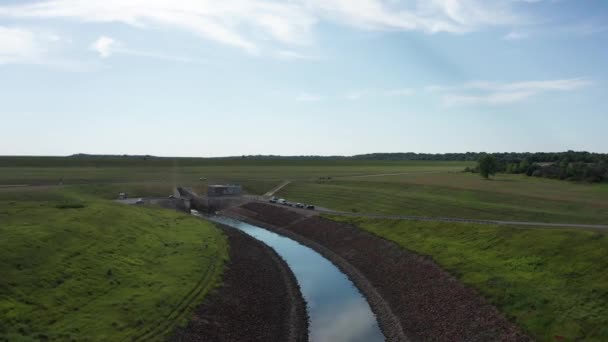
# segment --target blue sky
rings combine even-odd
[[[101,1],[59,0],[28,1],[0,0],[0,155],[65,155],[74,153],[147,154],[166,156],[216,156],[250,154],[318,155],[347,155],[371,152],[560,151],[569,149],[608,152],[607,134],[608,122],[608,1],[543,0],[409,0],[303,0],[281,1],[257,0],[109,0]]]

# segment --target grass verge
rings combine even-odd
[[[416,253],[429,256],[461,281],[478,290],[514,322],[536,339],[543,341],[566,340],[608,341],[608,237],[606,233],[593,231],[560,229],[554,230],[454,223],[387,220],[360,218],[328,217],[333,220],[352,224],[383,238],[393,241],[403,247]]]
[[[160,340],[177,325],[184,322],[188,314],[209,290],[219,281],[227,255],[227,243],[222,233],[209,223],[175,212],[139,207],[130,207],[67,192],[32,191],[18,194],[0,196],[0,274],[0,340],[122,340],[127,339]]]
[[[385,176],[384,181],[340,180],[321,182],[291,182],[276,195],[298,202],[312,203],[322,207],[350,212],[445,217],[515,221],[606,224],[608,220],[608,202],[605,195],[595,191],[603,188],[603,185],[588,186],[583,184],[572,184],[567,182],[553,181],[547,186],[546,182],[539,182],[534,179],[520,177],[507,179],[510,181],[483,181],[474,175],[450,174],[438,174],[436,175],[418,175],[400,178],[401,182],[388,180]],[[548,186],[554,191],[550,196],[545,196]]]

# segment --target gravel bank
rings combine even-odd
[[[382,239],[350,225],[339,223],[319,217],[297,218],[288,209],[257,203],[249,203],[234,212],[254,220],[264,222],[267,228],[287,231],[290,236],[322,253],[343,270],[367,297],[386,336],[394,340],[399,338],[392,329],[401,328],[401,334],[414,341],[526,341],[531,340],[500,313],[477,292],[464,286],[430,259],[410,252],[389,241]],[[378,293],[380,304],[373,292]],[[382,309],[382,304],[387,306],[388,310]],[[372,292],[365,287],[372,286]]]
[[[223,283],[215,292],[208,295],[200,306],[196,308],[193,317],[186,327],[177,329],[171,341],[280,341],[303,342],[308,340],[308,320],[305,303],[295,277],[283,259],[271,248],[234,228],[222,226],[230,245],[230,259],[223,277]]]

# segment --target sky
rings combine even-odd
[[[583,150],[608,153],[608,0],[228,0],[0,0],[0,155],[143,154],[162,156],[219,156],[265,154],[288,155],[348,155],[377,152],[409,152],[438,153],[476,151],[503,152]]]

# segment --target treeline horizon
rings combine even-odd
[[[382,161],[386,162],[397,161],[450,161],[475,162],[482,156],[489,154],[495,156],[498,162],[502,164],[518,164],[524,161],[529,164],[540,163],[557,163],[565,161],[569,163],[608,163],[608,153],[596,153],[584,151],[567,151],[563,152],[499,152],[495,153],[477,152],[451,153],[418,153],[412,152],[390,153],[378,153],[360,154],[349,156],[330,156],[308,155],[291,156],[271,155],[249,155],[218,157],[164,157],[149,155],[78,154],[67,156],[0,156],[0,166],[89,166],[143,164],[147,162],[160,166],[185,166],[220,161],[229,164],[244,160],[259,161],[263,163],[275,161],[340,161],[344,162],[353,161]]]
[[[341,159],[366,160],[424,161],[426,160],[451,161],[476,161],[482,156],[488,154],[494,155],[500,161],[521,161],[525,159],[531,162],[556,162],[561,160],[566,157],[573,161],[590,162],[596,162],[608,159],[608,153],[602,153],[583,151],[577,151],[569,150],[562,152],[472,152],[438,153],[394,152],[384,152],[350,155],[331,155],[327,156],[319,155],[265,155],[261,154],[255,155],[224,156],[214,157],[183,157],[144,155],[114,154],[90,154],[80,153],[67,156],[64,158],[130,158],[153,159],[203,159],[207,160],[230,159],[260,159],[264,160],[269,159],[318,159],[322,160]],[[25,157],[35,157],[46,158],[46,156],[22,156]],[[63,157],[65,156],[49,156],[49,158],[58,157]],[[8,157],[23,157],[21,156],[5,156]]]

